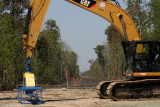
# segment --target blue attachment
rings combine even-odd
[[[18,100],[21,104],[42,104],[42,87],[29,87],[17,86]],[[29,96],[29,98],[28,99],[24,98],[22,98],[22,91],[25,92],[25,93],[25,94]],[[38,99],[38,90],[40,90],[40,99]],[[31,99],[33,97],[36,99]],[[27,92],[28,92],[30,93],[26,93]]]
[[[23,84],[25,85],[21,86],[17,86],[18,100],[21,104],[38,104],[42,104],[42,87],[26,87],[26,81],[24,77],[23,80]],[[26,62],[26,73],[30,73],[31,71],[31,64],[30,57],[27,57]],[[40,99],[38,99],[38,89],[40,92]],[[25,95],[29,97],[27,98],[22,98],[22,95]],[[35,99],[32,99],[33,98]],[[25,103],[24,102],[25,100]]]
[[[26,60],[26,72],[29,73],[31,72],[31,63],[29,55]]]

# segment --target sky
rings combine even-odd
[[[78,56],[78,63],[80,70],[80,72],[82,72],[90,69],[90,63],[87,62],[91,59],[95,60],[97,58],[97,54],[96,56],[94,49],[97,45],[101,45],[105,43],[106,41],[107,36],[104,33],[105,29],[111,24],[107,22],[107,21],[100,17],[81,8],[63,0],[51,0],[50,6],[49,7],[44,21],[46,21],[49,19],[54,19],[59,27],[61,32],[61,36],[62,40],[66,42],[71,48]],[[126,7],[124,2],[119,0],[120,5],[124,8]]]

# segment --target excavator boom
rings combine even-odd
[[[110,1],[112,0],[65,0],[67,1],[78,6],[91,12],[99,16],[100,16],[112,24],[120,33],[123,37],[125,39],[129,39],[126,41],[140,40],[140,37],[134,22],[128,13],[124,10],[118,5],[113,3],[113,2]],[[120,19],[122,16],[124,22],[127,35],[127,38],[125,35],[124,29]]]

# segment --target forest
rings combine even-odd
[[[103,45],[99,45],[94,48],[95,52],[97,55],[97,56],[96,60],[91,59],[88,61],[91,65],[89,70],[83,73],[82,75],[85,75],[95,77],[104,78],[108,80],[112,80],[117,79],[117,80],[122,79],[126,79],[122,76],[122,72],[124,69],[125,63],[125,59],[123,51],[121,44],[121,42],[123,39],[117,30],[111,25],[110,26],[106,28],[105,32],[106,38],[106,43]],[[142,40],[160,40],[160,0],[124,0],[124,1],[126,4],[126,10],[130,15],[134,21],[137,27],[137,29],[140,35]]]
[[[14,88],[18,85],[22,85],[23,75],[25,73],[26,59],[26,53],[27,52],[23,51],[22,40],[23,31],[26,18],[26,15],[27,9],[29,5],[29,0],[1,0],[0,3],[0,86],[6,85],[5,86],[6,89],[12,89]],[[32,72],[34,73],[37,79],[36,80],[38,85],[49,84],[53,84],[52,85],[60,83],[66,80],[66,70],[68,75],[67,75],[69,79],[72,79],[74,76],[77,77],[79,76],[79,67],[77,64],[78,58],[77,54],[73,51],[71,49],[61,38],[60,29],[57,25],[55,20],[53,19],[48,19],[44,24],[43,28],[40,33],[33,55],[31,59]]]

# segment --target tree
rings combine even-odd
[[[10,23],[12,20],[10,15],[7,15],[0,18],[0,30],[1,28],[0,37],[1,41],[0,42],[0,60],[0,74],[3,79],[3,73],[6,69],[8,72],[8,74],[6,80],[6,84],[11,84],[9,85],[8,85],[8,89],[15,87],[15,85],[20,83],[22,79],[22,72],[24,68],[23,63],[25,66],[22,53],[22,46],[21,44],[22,38],[19,38],[18,31],[19,30],[14,30],[12,29],[14,25],[11,23]]]
[[[48,19],[46,23],[45,21],[45,25],[46,29],[51,30],[55,30],[59,32],[59,27],[57,25],[55,20],[49,19],[49,21]]]
[[[12,23],[14,25],[12,29],[17,30],[19,30],[19,32],[23,31],[23,24],[25,20],[25,18],[23,18],[27,15],[25,15],[25,11],[28,7],[29,3],[29,0],[1,0],[0,3],[0,7],[1,7],[0,11],[0,15],[4,15],[8,14],[12,16],[11,18],[12,18],[11,24]]]
[[[33,69],[32,71],[34,72],[38,79],[38,83],[45,84],[52,84],[59,83],[60,81],[61,75],[60,77],[61,65],[61,59],[62,61],[61,54],[61,46],[59,42],[60,38],[60,33],[59,28],[56,24],[56,21],[51,19],[46,22],[45,23],[45,29],[41,32],[40,33],[36,46],[34,54],[32,58]]]
[[[35,73],[38,79],[38,83],[43,84],[55,84],[59,83],[64,80],[65,80],[65,72],[67,69],[68,73],[68,77],[71,78],[74,76],[79,76],[79,67],[77,64],[78,59],[77,54],[70,49],[65,43],[61,41],[60,31],[58,26],[56,25],[56,21],[52,19],[51,19],[46,22],[45,23],[45,27],[41,33],[40,34],[35,50],[35,52],[32,58],[33,70]]]
[[[98,77],[102,75],[104,75],[103,77],[106,79],[122,79],[121,72],[122,67],[122,63],[124,60],[124,55],[123,50],[121,44],[122,37],[121,36],[119,32],[118,32],[112,25],[107,28],[106,27],[105,33],[107,36],[107,43],[103,45],[98,45],[96,46],[98,47],[94,48],[96,55],[97,53],[97,58],[90,67],[90,70],[85,73],[88,75],[90,75]]]
[[[127,9],[126,9],[129,14],[130,14],[136,25],[141,38],[143,39],[143,36],[145,36],[144,33],[145,35],[145,31],[146,33],[148,29],[147,28],[149,23],[148,10],[147,12],[146,2],[145,0],[141,1],[143,0],[128,0],[126,1],[127,7]]]
[[[159,12],[160,8],[160,1],[158,0],[151,0],[149,4],[150,10],[151,10],[150,15],[152,25],[151,23],[151,25],[153,33],[153,37],[157,39],[158,41],[160,38],[160,29],[159,31],[160,27],[160,10]]]
[[[93,64],[94,60],[92,59],[91,58],[88,62],[91,64]]]
[[[111,25],[111,27],[110,25],[107,29],[106,27],[105,33],[107,36],[107,41],[109,41],[105,44],[104,55],[106,63],[106,69],[105,69],[107,74],[107,78],[110,79],[122,79],[121,72],[122,63],[124,59],[124,55],[123,50],[121,45],[121,41],[123,40],[121,35],[120,34],[116,29],[115,27]]]
[[[102,77],[106,77],[105,70],[105,61],[103,53],[104,49],[104,46],[102,45],[98,45],[95,49],[94,47],[95,53],[96,53],[98,58],[97,57],[98,61],[99,65],[100,64],[101,69],[103,73]]]
[[[25,64],[24,57],[22,53],[22,40],[21,33],[22,35],[23,24],[25,17],[24,13],[26,8],[26,7],[23,5],[28,3],[27,1],[13,0],[1,0],[0,3],[0,40],[1,38],[0,45],[0,67],[0,77],[2,78],[4,77],[3,72],[6,71],[8,72],[6,76],[6,81],[7,89],[11,89],[15,87],[16,85],[21,83],[23,78],[22,76],[24,69]]]

